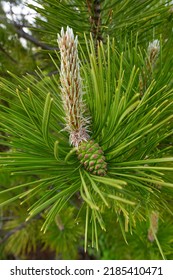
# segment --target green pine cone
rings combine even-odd
[[[104,176],[106,175],[107,169],[107,164],[105,161],[105,157],[103,151],[99,145],[100,144],[96,143],[92,140],[91,140],[87,142],[85,141],[81,142],[78,148],[78,159],[79,159],[81,164],[83,165],[85,169],[95,175]]]

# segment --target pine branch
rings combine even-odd
[[[40,47],[45,50],[58,50],[58,47],[52,46],[50,46],[41,42],[36,38],[29,34],[23,30],[23,26],[22,26],[19,24],[15,22],[13,22],[13,23],[15,27],[15,29],[19,37],[21,37],[34,44],[35,46]]]

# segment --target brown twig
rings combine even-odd
[[[58,47],[52,46],[50,46],[41,42],[37,39],[28,33],[23,30],[23,26],[22,26],[15,22],[13,22],[16,32],[18,35],[18,36],[23,38],[27,40],[28,41],[29,41],[38,47],[39,47],[45,50],[58,50]]]
[[[101,31],[101,1],[99,0],[86,0],[88,11],[90,15],[89,22],[90,20],[91,28],[91,33],[95,42],[95,44],[96,50],[99,43],[99,42],[103,41],[103,39]]]

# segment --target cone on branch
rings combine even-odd
[[[87,142],[82,142],[79,147],[78,152],[78,159],[80,160],[81,164],[83,164],[86,170],[93,173],[95,175],[103,176],[106,175],[107,168],[107,164],[105,161],[104,153],[98,143],[97,143],[92,140],[91,140]]]
[[[58,42],[60,50],[61,58],[60,80],[61,84],[60,91],[61,89],[61,96],[65,113],[65,119],[66,125],[65,130],[69,131],[70,137],[70,144],[77,148],[77,152],[78,158],[86,170],[96,175],[102,176],[106,175],[107,168],[107,164],[105,161],[104,153],[98,143],[93,140],[89,140],[88,127],[89,120],[84,116],[85,109],[85,105],[82,99],[83,95],[78,54],[77,46],[78,42],[77,36],[75,37],[71,28],[67,27],[66,33],[62,27],[61,33],[58,37]]]

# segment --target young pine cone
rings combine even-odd
[[[107,169],[107,164],[105,161],[104,153],[98,143],[97,143],[92,140],[87,141],[89,142],[84,141],[80,143],[77,153],[78,153],[78,159],[79,159],[81,164],[83,165],[85,169],[95,175],[104,176],[106,175]]]

